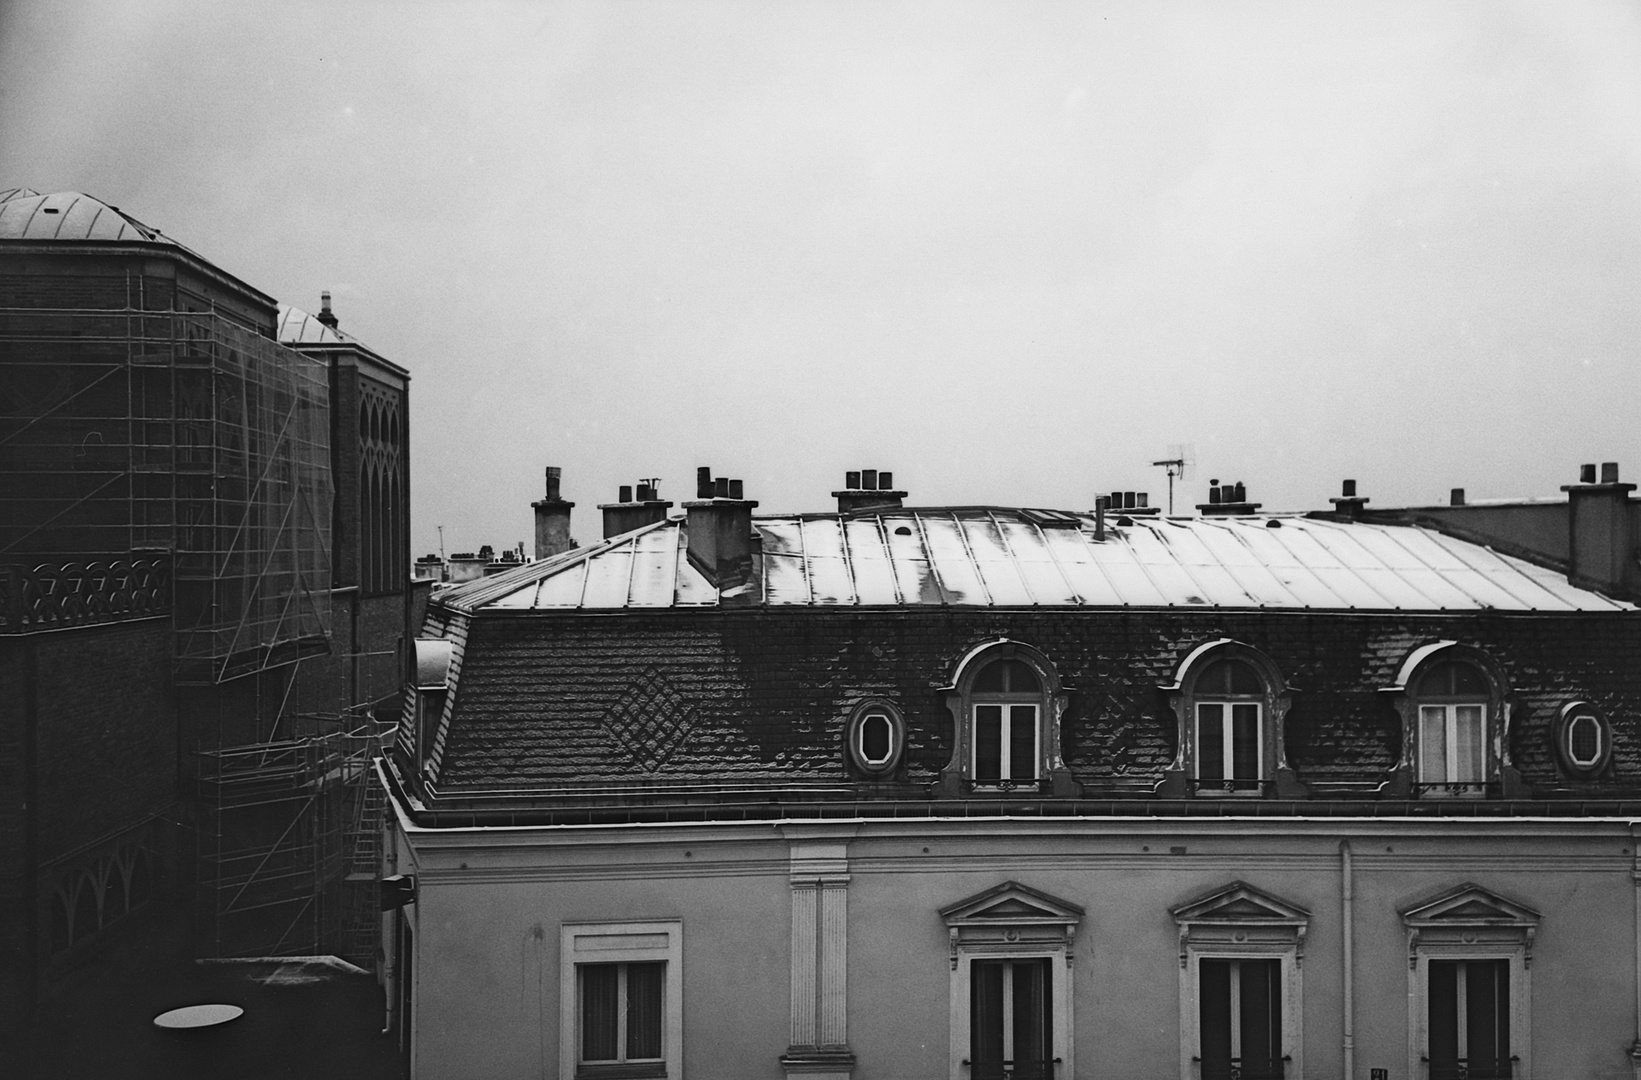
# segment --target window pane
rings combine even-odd
[[[974,779],[978,781],[995,781],[1001,779],[1002,719],[1002,707],[997,705],[977,705],[975,709],[975,770]]]
[[[973,685],[973,692],[996,693],[1005,692],[1005,667],[1006,661],[998,661],[990,664],[981,670]]]
[[[1477,668],[1469,664],[1456,663],[1452,665],[1453,694],[1462,695],[1486,696],[1488,692],[1488,685],[1485,678]]]
[[[1205,780],[1224,780],[1224,741],[1223,722],[1224,706],[1217,704],[1199,704],[1198,709],[1197,776]]]
[[[1010,706],[1010,778],[1017,780],[1032,780],[1037,778],[1037,754],[1036,750],[1037,728],[1037,707],[1029,705]]]
[[[1485,777],[1483,764],[1484,756],[1484,743],[1483,706],[1477,705],[1454,706],[1455,720],[1455,745],[1452,751],[1453,779],[1458,782],[1481,782]]]
[[[619,1011],[619,965],[613,964],[580,965],[581,987],[582,1061],[614,1061],[617,1057],[617,1030]]]
[[[1457,989],[1457,974],[1461,961],[1430,960],[1428,967],[1428,1035],[1432,1077],[1453,1076],[1460,1053],[1458,1034],[1459,1020]]]
[[[861,728],[861,746],[862,756],[868,763],[876,765],[887,761],[890,755],[890,740],[891,726],[887,718],[880,714],[870,714],[863,720]]]
[[[1574,717],[1568,725],[1569,754],[1573,762],[1581,766],[1593,765],[1599,758],[1601,750],[1601,734],[1599,721],[1593,715],[1581,714]]]
[[[1259,706],[1251,703],[1232,704],[1233,774],[1234,779],[1259,779],[1262,773],[1259,751]]]
[[[1420,723],[1418,755],[1420,764],[1420,783],[1441,783],[1447,781],[1446,728],[1446,708],[1439,706],[1421,706],[1420,711]]]
[[[1013,1059],[1016,1063],[1045,1062],[1049,1057],[1047,981],[1049,960],[1012,961],[1013,995]],[[1024,1076],[1036,1076],[1039,1072],[1016,1068],[1016,1074]]]
[[[1009,692],[1017,694],[1035,694],[1040,692],[1040,683],[1033,669],[1023,661],[1011,660],[1003,662],[1005,669]]]
[[[662,999],[665,963],[661,962],[629,963],[627,981],[627,1059],[652,1059],[662,1057]]]
[[[1280,960],[1239,960],[1241,1012],[1240,1016],[1242,1075],[1247,1080],[1275,1075],[1276,1064],[1280,1056],[1280,989],[1279,974]]]
[[[971,1041],[970,1056],[976,1067],[973,1076],[1000,1075],[1000,1064],[1003,1059],[1003,967],[1004,961],[976,961],[971,962]]]
[[[1491,1080],[1509,1075],[1500,1070],[1508,1066],[1509,1051],[1508,998],[1508,960],[1472,960],[1464,962],[1466,967],[1466,1031],[1469,1045],[1464,1048],[1470,1064],[1470,1075],[1477,1080]]]
[[[1239,694],[1261,694],[1264,690],[1263,682],[1253,667],[1248,663],[1241,661],[1227,661],[1230,693]]]
[[[1202,959],[1199,968],[1200,1051],[1203,1080],[1227,1080],[1231,1075],[1232,1046],[1231,1027],[1231,961]]]

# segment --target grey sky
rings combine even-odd
[[[1242,481],[1267,508],[1320,508],[1348,475],[1378,504],[1443,501],[1453,485],[1479,496],[1553,494],[1582,461],[1617,460],[1641,480],[1634,410],[1641,397],[1641,8],[1633,3],[1032,4],[701,3],[276,5],[20,2],[0,6],[0,185],[96,193],[280,299],[311,310],[329,287],[344,328],[413,371],[413,548],[500,546],[526,539],[544,465],[562,465],[582,542],[598,537],[596,505],[639,477],[661,476],[663,497],[690,498],[697,464],[739,478],[767,510],[827,510],[847,468],[890,468],[915,505],[985,502],[1087,508],[1100,490],[1165,490],[1156,460],[1175,442],[1194,442],[1200,472],[1180,489],[1181,506],[1203,500],[1209,477]]]

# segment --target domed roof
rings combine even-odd
[[[316,317],[292,305],[280,305],[277,338],[282,344],[358,344],[357,340],[322,322]]]
[[[142,241],[181,246],[155,229],[92,196],[77,192],[42,194],[26,188],[0,189],[0,240],[120,241]]]

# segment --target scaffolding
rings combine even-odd
[[[178,682],[215,684],[328,649],[331,505],[329,376],[326,361],[302,355],[213,312],[147,311],[133,305],[123,310],[0,308],[0,428],[0,561],[35,572],[38,564],[170,552]]]
[[[199,752],[200,805],[197,914],[201,951],[217,957],[336,954],[367,967],[375,961],[379,922],[377,898],[383,806],[382,796],[372,779],[371,764],[390,738],[391,727],[363,717],[348,719],[358,726],[308,737]]]

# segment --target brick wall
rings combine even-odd
[[[888,698],[903,711],[910,729],[905,782],[930,783],[951,756],[951,719],[935,690],[949,683],[964,652],[987,640],[1010,637],[1043,650],[1074,690],[1062,730],[1063,755],[1077,780],[1088,782],[1159,777],[1174,757],[1178,727],[1161,691],[1187,653],[1202,642],[1229,636],[1266,652],[1294,691],[1285,734],[1288,758],[1302,780],[1381,780],[1400,754],[1400,719],[1381,693],[1413,647],[1451,638],[1487,651],[1506,671],[1516,703],[1510,751],[1529,784],[1556,781],[1547,735],[1560,703],[1577,696],[1604,708],[1615,729],[1615,780],[1641,782],[1641,675],[1635,667],[1641,620],[1625,615],[1411,615],[1334,613],[1099,611],[1007,612],[949,609],[874,611],[763,610],[473,619],[455,666],[461,673],[442,759],[441,784],[595,780],[600,778],[845,780],[842,731],[851,707],[867,696]]]

